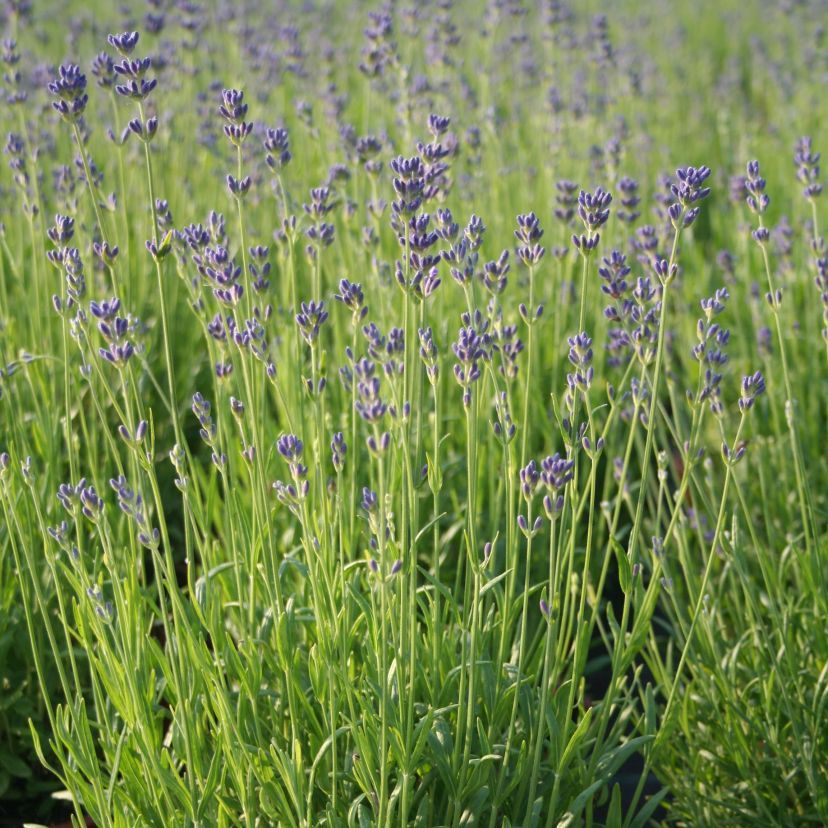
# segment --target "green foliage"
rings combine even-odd
[[[49,819],[49,792],[68,798],[76,826],[88,817],[98,826],[477,826],[816,825],[828,823],[828,493],[823,198],[805,196],[792,157],[801,135],[812,134],[814,152],[828,144],[819,116],[827,68],[817,33],[820,4],[619,2],[607,7],[607,28],[580,4],[446,3],[390,8],[390,32],[367,3],[248,3],[166,7],[163,20],[124,21],[108,4],[9,5],[4,21],[7,105],[0,112],[8,162],[0,186],[0,801],[25,819]],[[140,27],[134,57],[152,56],[152,67],[121,70],[159,83],[137,102],[104,83],[107,33]],[[556,215],[567,178],[600,200],[599,185],[614,193],[608,221]],[[757,216],[744,203],[745,163],[759,157],[771,205]],[[85,112],[71,69],[50,94],[44,80],[66,58],[87,73]],[[427,164],[423,202],[398,162],[400,156]],[[641,204],[630,204],[624,177],[636,178]]]

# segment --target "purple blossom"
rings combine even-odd
[[[331,442],[331,447],[332,463],[336,472],[340,473],[344,467],[347,451],[347,445],[342,432],[335,433]]]
[[[578,214],[589,236],[593,235],[605,224],[609,217],[609,206],[612,201],[612,195],[599,186],[593,193],[581,190],[578,197]]]
[[[281,171],[289,163],[292,158],[289,147],[289,138],[287,130],[283,128],[267,128],[265,134],[265,138],[263,142],[263,146],[266,152],[265,161],[268,166],[272,171],[277,172]]]
[[[455,378],[463,390],[463,405],[468,408],[471,403],[471,386],[481,377],[480,363],[490,360],[490,351],[491,339],[488,333],[488,322],[483,321],[481,313],[477,310],[472,318],[467,312],[463,314],[464,326],[460,328],[456,342],[451,345],[457,361],[454,366],[454,372]]]
[[[752,408],[757,398],[761,395],[765,393],[766,389],[765,381],[761,371],[756,371],[754,374],[745,376],[742,381],[742,394],[738,402],[740,411],[745,411]]]
[[[566,179],[555,182],[556,192],[555,200],[557,205],[554,210],[554,215],[562,222],[568,225],[572,220],[578,205],[578,194],[579,188],[577,183]]]
[[[540,479],[540,473],[537,467],[535,460],[530,460],[528,464],[519,470],[519,476],[521,489],[521,493],[528,504],[532,500],[536,492]]]
[[[225,135],[233,146],[240,147],[253,129],[253,124],[244,120],[248,110],[248,106],[244,101],[244,93],[237,89],[222,89],[221,100],[218,110],[220,115],[225,122],[223,129]]]
[[[670,191],[676,200],[668,209],[668,215],[673,225],[677,229],[687,228],[692,225],[699,213],[698,203],[710,194],[710,188],[703,184],[711,174],[710,168],[703,166],[698,167],[688,166],[677,168],[676,173],[676,182],[669,185]]]
[[[765,180],[760,175],[759,162],[754,160],[747,163],[747,177],[745,181],[745,188],[747,192],[746,198],[746,202],[750,211],[760,216],[765,212],[769,204],[770,199],[764,191],[766,184]]]
[[[518,228],[513,232],[519,244],[516,251],[518,256],[527,267],[533,267],[542,259],[545,253],[545,248],[540,245],[539,241],[544,232],[540,225],[539,219],[533,211],[527,214],[518,214],[517,219]]]
[[[804,185],[803,194],[806,199],[813,200],[821,194],[823,188],[819,180],[820,176],[820,153],[813,151],[811,137],[805,136],[797,141],[794,157],[794,162],[797,168],[797,179]]]
[[[110,34],[107,38],[108,43],[119,52],[122,57],[127,58],[133,51],[139,39],[139,33],[136,31],[129,31],[118,34]]]
[[[69,63],[60,66],[58,76],[48,84],[48,92],[58,99],[52,102],[53,107],[68,123],[76,123],[88,104],[88,96],[86,92],[87,82],[86,77],[77,65]]]
[[[619,220],[627,224],[632,224],[641,216],[640,211],[636,210],[640,203],[640,199],[638,195],[638,181],[628,177],[623,177],[618,183],[618,188],[621,193],[621,209],[617,210],[616,214]]]

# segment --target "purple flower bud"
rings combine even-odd
[[[126,59],[133,51],[139,39],[139,33],[135,31],[116,34],[110,34],[107,38],[108,43],[114,48]]]
[[[53,107],[66,122],[75,123],[83,113],[89,100],[85,90],[87,85],[86,77],[75,64],[65,64],[59,67],[58,77],[48,84],[48,92],[58,99],[52,102]]]
[[[740,411],[745,411],[751,408],[758,397],[765,393],[766,387],[764,377],[760,371],[756,371],[754,374],[743,377],[742,384],[742,395],[738,402]]]

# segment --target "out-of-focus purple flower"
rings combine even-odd
[[[738,205],[744,203],[748,196],[748,192],[746,184],[747,180],[745,176],[741,175],[732,175],[729,180],[729,196],[730,200],[734,205]]]
[[[768,357],[772,352],[772,333],[769,327],[763,326],[757,330],[757,343],[760,354]]]
[[[96,77],[98,86],[105,89],[112,89],[116,79],[114,68],[114,62],[111,56],[105,52],[101,52],[93,59],[91,67],[92,74]]]
[[[797,178],[804,185],[803,194],[807,199],[812,200],[820,195],[823,188],[819,180],[820,176],[820,153],[813,151],[810,137],[804,136],[796,143],[794,162],[797,168]]]
[[[815,265],[816,273],[814,281],[819,292],[823,310],[823,319],[825,326],[822,330],[823,339],[828,343],[828,257],[824,256],[815,259]]]
[[[347,445],[342,432],[335,433],[331,442],[331,447],[332,463],[336,472],[340,473],[344,467],[347,453]]]
[[[554,214],[559,220],[568,225],[574,217],[578,202],[578,193],[579,189],[578,184],[570,180],[564,179],[555,182],[556,192],[555,200],[557,205],[554,210]]]
[[[754,374],[743,377],[741,389],[742,394],[738,402],[740,411],[745,411],[751,408],[759,396],[765,393],[766,387],[765,381],[761,371],[756,371]]]
[[[640,199],[638,195],[638,181],[628,177],[623,177],[618,183],[618,188],[621,193],[621,200],[622,209],[617,210],[616,214],[619,220],[627,224],[632,224],[641,216],[640,212],[636,209],[640,203]]]
[[[286,167],[292,158],[289,147],[289,136],[286,128],[267,128],[263,145],[266,152],[265,159],[268,166],[272,171],[277,172]]]
[[[360,71],[369,78],[376,78],[383,74],[386,66],[393,64],[396,60],[396,45],[393,40],[393,28],[391,15],[386,11],[379,12],[369,12],[369,26],[364,29],[366,43],[362,50],[359,66]]]
[[[729,282],[735,279],[735,260],[733,254],[727,250],[720,250],[716,257],[716,262]]]
[[[759,227],[752,231],[752,238],[761,246],[767,244],[770,238],[770,230],[766,227]]]

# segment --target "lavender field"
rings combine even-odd
[[[236,826],[482,828],[828,826],[828,251],[820,151],[828,151],[828,4],[823,0],[615,0],[611,3],[545,0],[133,0],[2,0],[0,231],[0,826]]]

